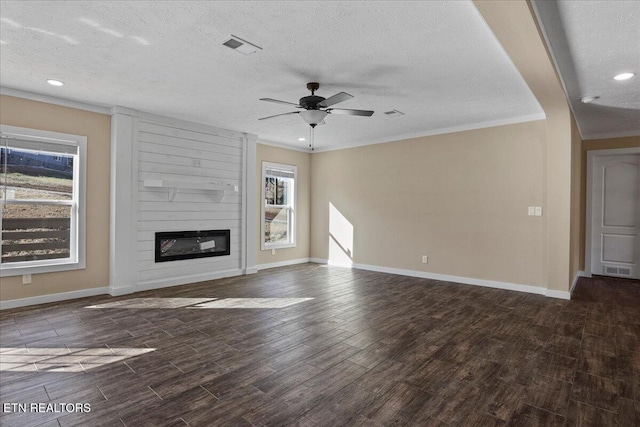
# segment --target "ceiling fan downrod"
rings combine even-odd
[[[314,95],[316,90],[318,90],[320,86],[319,83],[315,82],[310,82],[308,83],[307,84],[307,89],[310,90],[312,95]]]

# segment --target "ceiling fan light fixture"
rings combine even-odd
[[[622,73],[615,76],[614,77],[615,80],[620,81],[627,80],[635,76],[635,73],[625,72],[627,73]]]
[[[327,111],[317,110],[306,110],[299,113],[305,121],[310,125],[314,126],[322,122],[327,115]]]
[[[306,138],[301,138],[303,137],[297,139],[299,140],[297,141],[302,141],[300,142],[306,141]]]

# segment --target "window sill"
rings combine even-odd
[[[18,276],[26,274],[36,274],[76,270],[85,269],[85,264],[78,262],[59,262],[61,263],[56,263],[36,265],[26,266],[27,265],[19,266],[14,266],[0,265],[0,277],[5,277]]]
[[[267,251],[274,249],[294,248],[297,247],[297,243],[285,243],[281,244],[263,244],[260,250]]]

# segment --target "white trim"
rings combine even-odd
[[[572,295],[575,288],[580,277],[592,277],[589,275],[584,271],[577,271],[573,280],[572,284],[570,288],[569,294]]]
[[[310,154],[311,154],[311,152],[308,148],[304,148],[277,142],[260,139],[256,142],[259,144],[279,148],[296,151],[303,152]]]
[[[247,248],[247,234],[248,214],[248,210],[250,199],[248,199],[247,188],[247,173],[249,168],[248,161],[248,155],[247,151],[248,145],[248,139],[246,133],[242,138],[242,180],[241,184],[242,186],[241,209],[241,253],[240,268],[244,271],[246,271],[247,265],[247,257],[248,253]]]
[[[613,149],[593,149],[587,151],[587,157],[589,155],[598,157],[603,156],[623,155],[632,154],[640,154],[640,146],[636,147],[632,147]]]
[[[299,258],[301,259],[296,259],[277,262],[271,263],[260,264],[256,266],[258,271],[268,269],[280,267],[300,264],[312,262],[310,258]]]
[[[499,120],[482,122],[445,128],[441,128],[423,132],[415,132],[393,136],[386,138],[370,140],[365,142],[361,142],[342,144],[336,147],[320,148],[316,147],[311,154],[321,152],[335,151],[345,149],[391,142],[398,142],[406,140],[425,137],[473,130],[503,126],[507,125],[524,123],[532,121],[545,120],[547,115],[543,112]],[[305,151],[293,146],[282,144],[282,148],[300,151]],[[271,146],[271,143],[266,144]]]
[[[142,281],[138,282],[135,288],[136,292],[163,288],[168,287],[185,285],[198,283],[199,282],[237,276],[244,274],[243,269],[231,269],[233,270],[228,270],[188,275],[174,277],[163,279],[158,279]]]
[[[592,236],[593,198],[593,177],[595,161],[596,157],[616,155],[636,154],[640,154],[640,147],[625,148],[598,150],[587,150],[587,162],[586,199],[586,203],[585,208],[586,212],[585,227],[585,250],[584,271],[585,277],[591,277],[592,272],[591,267]]]
[[[545,296],[560,299],[569,300],[571,299],[571,295],[569,292],[556,290],[546,289]]]
[[[87,160],[87,136],[5,125],[0,125],[0,133],[5,137],[13,137],[51,144],[57,144],[71,146],[77,149],[73,166],[73,197],[71,201],[58,202],[62,205],[70,204],[71,208],[70,239],[70,259],[56,259],[36,261],[25,261],[8,264],[0,264],[0,277],[16,276],[26,274],[36,274],[61,271],[81,270],[86,268],[86,198]],[[12,200],[11,204],[19,204],[20,200]],[[38,201],[31,201],[27,200],[26,203],[38,203]]]
[[[354,263],[352,265],[344,264],[338,264],[325,259],[317,258],[310,258],[310,262],[321,264],[379,272],[392,274],[451,282],[463,284],[509,290],[547,296],[555,298],[570,299],[569,292],[558,291],[552,290],[537,286],[527,285],[505,282],[459,276],[446,275],[420,271],[377,266],[364,264]]]
[[[82,102],[66,99],[53,96],[35,93],[11,88],[5,87],[0,87],[0,94],[2,95],[25,99],[61,106],[98,113],[103,114],[110,114],[110,109],[109,107],[90,104]]]
[[[587,135],[581,139],[585,140],[592,140],[603,139],[614,138],[629,137],[640,136],[640,133],[638,133],[638,130],[631,130],[633,131],[613,132],[608,132],[597,134],[593,134]]]
[[[246,202],[246,208],[244,225],[243,230],[245,240],[243,249],[244,257],[246,261],[244,266],[245,274],[252,274],[257,273],[256,263],[257,261],[257,246],[258,232],[256,220],[257,218],[257,187],[256,168],[257,164],[256,149],[256,136],[251,134],[245,134],[246,160],[244,165],[245,171],[243,184],[245,187],[243,198]]]
[[[115,114],[111,115],[110,176],[110,201],[109,280],[110,294],[115,295],[129,293],[135,284],[137,276],[136,265],[136,247],[137,243],[136,234],[136,206],[138,182],[137,147],[136,137],[137,127],[137,117],[114,110]]]
[[[261,170],[261,179],[260,183],[261,188],[260,209],[260,249],[263,251],[277,249],[292,248],[297,246],[297,196],[298,190],[297,169],[297,165],[291,165],[262,161]],[[288,231],[291,238],[289,242],[277,243],[269,243],[265,242],[265,187],[264,183],[267,169],[281,169],[293,172],[293,191],[291,195],[289,205],[292,212]]]
[[[112,296],[119,296],[134,293],[136,289],[132,286],[120,287],[116,287],[110,286],[106,289],[108,289],[108,294]]]
[[[0,310],[16,308],[47,303],[70,300],[74,299],[100,295],[104,295],[108,294],[108,287],[98,287],[67,292],[52,294],[17,299],[0,301]]]
[[[555,73],[559,79],[564,92],[567,103],[574,118],[578,132],[582,140],[584,140],[583,132],[578,121],[574,108],[573,101],[570,97],[565,81],[560,71],[556,57],[553,50],[545,27],[539,13],[536,1],[531,1],[530,3],[532,7],[538,24],[540,28],[548,51],[551,57]]]

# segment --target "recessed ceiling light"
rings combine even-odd
[[[52,79],[48,79],[47,82],[48,83],[51,85],[56,86],[63,86],[64,84],[63,82],[58,80]]]
[[[587,104],[599,99],[599,96],[584,96],[586,97],[582,97],[580,101],[585,104]]]
[[[306,141],[306,138],[298,138],[298,141]]]
[[[622,73],[615,76],[614,75],[614,79],[619,81],[626,80],[631,78],[636,74],[634,73]]]

